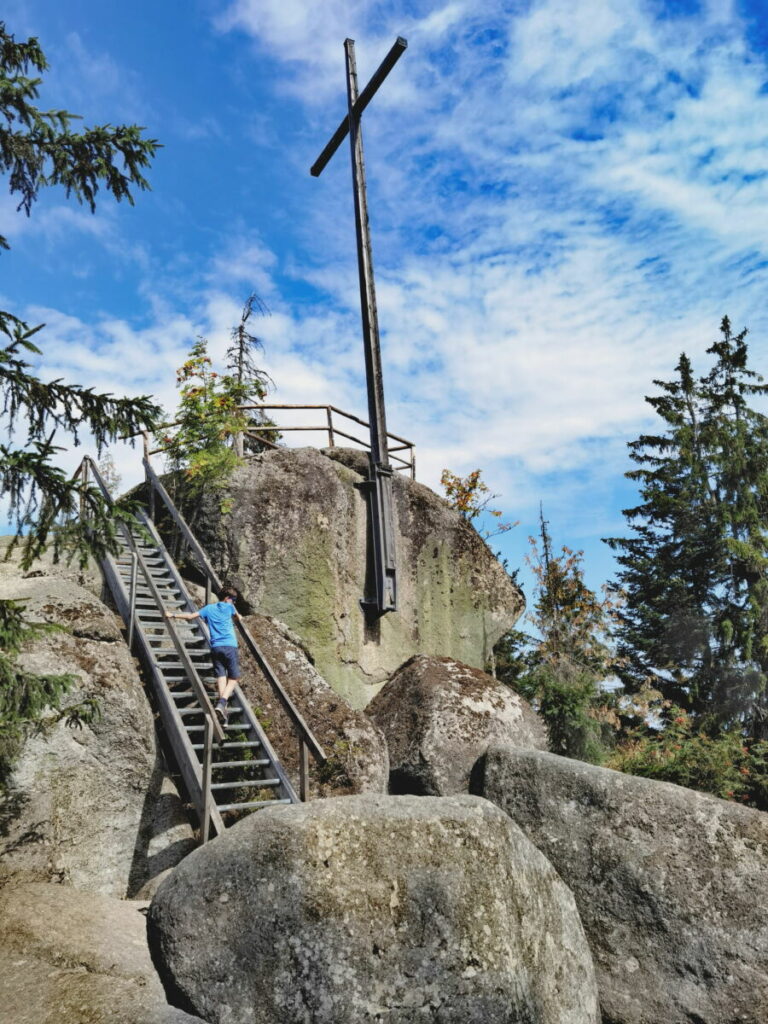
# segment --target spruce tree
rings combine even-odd
[[[637,466],[625,475],[639,483],[641,503],[624,511],[632,536],[608,539],[621,567],[616,584],[626,596],[619,631],[619,652],[625,662],[619,674],[630,693],[652,686],[668,701],[690,712],[696,725],[712,731],[735,726],[750,731],[752,720],[763,705],[768,654],[768,590],[765,528],[768,493],[768,420],[748,403],[768,390],[748,364],[746,330],[734,337],[727,316],[721,321],[721,337],[707,351],[715,360],[709,373],[696,380],[688,356],[681,355],[673,381],[653,381],[662,393],[646,399],[663,421],[663,429],[629,443],[630,456]]]
[[[8,440],[0,444],[0,497],[7,505],[18,536],[24,535],[23,563],[27,565],[45,549],[52,536],[58,545],[64,543],[85,559],[90,549],[99,552],[114,541],[114,522],[107,504],[96,489],[71,479],[55,464],[61,434],[77,444],[82,430],[90,431],[99,453],[111,439],[152,427],[161,410],[146,396],[128,400],[57,380],[43,383],[35,373],[32,360],[41,354],[37,336],[43,325],[32,326],[9,311],[0,311],[0,425]],[[33,76],[49,68],[37,38],[18,43],[0,21],[0,172],[8,175],[9,191],[19,197],[18,209],[29,215],[42,187],[62,186],[66,194],[95,209],[96,195],[102,187],[116,199],[133,202],[131,189],[149,187],[142,173],[157,150],[158,142],[143,137],[143,128],[135,125],[105,125],[73,131],[77,116],[63,110],[41,111],[35,104],[41,79]],[[87,532],[73,517],[83,505],[88,511],[90,520]],[[55,528],[69,518],[67,531]],[[0,236],[0,248],[9,249],[6,239]]]
[[[96,487],[70,478],[56,463],[61,436],[77,445],[84,430],[90,432],[99,454],[110,440],[153,427],[161,411],[149,397],[119,398],[60,380],[43,382],[35,372],[34,359],[41,355],[37,336],[43,325],[32,326],[9,311],[0,311],[0,434],[0,503],[7,508],[18,539],[23,538],[22,567],[26,567],[54,541],[56,555],[63,549],[77,554],[81,562],[116,546],[116,520],[119,515]],[[41,188],[57,186],[93,211],[100,187],[117,199],[133,203],[131,188],[148,188],[143,172],[158,148],[157,141],[145,138],[141,126],[99,126],[73,131],[76,116],[64,110],[42,111],[35,106],[41,73],[49,67],[37,39],[17,42],[0,21],[0,174],[7,174],[10,193],[19,197],[18,209],[29,216]],[[12,758],[26,731],[40,723],[48,708],[60,709],[63,696],[73,681],[70,676],[40,676],[20,670],[16,657],[24,643],[41,630],[24,622],[23,605],[4,599],[0,603],[0,789]],[[90,697],[83,706],[60,712],[70,721],[82,720],[96,713]],[[0,235],[0,249],[9,249],[7,240]]]

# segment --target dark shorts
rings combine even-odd
[[[238,648],[233,646],[221,646],[212,648],[212,660],[214,672],[217,678],[225,676],[229,679],[240,679],[240,672],[238,652]]]

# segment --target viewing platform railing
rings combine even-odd
[[[255,403],[238,407],[243,413],[260,412],[266,415],[274,411],[308,411],[325,413],[322,423],[296,424],[275,422],[268,416],[269,421],[261,425],[253,425],[243,432],[243,436],[251,438],[268,447],[275,448],[283,447],[266,437],[271,433],[310,432],[325,434],[327,438],[327,447],[337,447],[337,437],[352,442],[367,452],[371,447],[368,439],[349,432],[351,428],[347,420],[369,431],[369,424],[366,420],[332,405],[315,404]],[[388,431],[387,438],[387,453],[394,470],[410,472],[411,479],[415,479],[415,447],[413,442]],[[145,457],[161,453],[167,450],[168,446],[160,446],[150,450],[147,436],[145,436]],[[161,430],[175,426],[177,422],[162,424]],[[343,426],[338,425],[341,417]]]

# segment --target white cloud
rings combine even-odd
[[[366,114],[368,174],[390,428],[417,441],[420,477],[434,486],[444,466],[463,473],[480,465],[509,510],[535,508],[540,495],[581,533],[616,529],[610,485],[626,468],[624,443],[649,423],[644,397],[654,377],[669,378],[682,348],[701,366],[722,314],[750,326],[757,365],[768,351],[768,315],[765,308],[768,177],[766,67],[751,50],[733,4],[711,2],[694,15],[654,19],[651,4],[610,0],[580,4],[549,0],[516,6],[444,1],[399,3],[286,0],[236,0],[217,21],[218,30],[244,32],[253,38],[259,58],[276,62],[275,88],[302,103],[310,129],[321,140],[333,130],[344,104],[342,39],[356,37],[362,84],[400,32],[410,47]],[[195,334],[205,334],[220,359],[246,290],[255,289],[273,312],[257,326],[266,343],[263,359],[283,402],[331,402],[361,413],[365,405],[347,156],[336,160],[311,195],[302,228],[293,227],[291,260],[279,260],[260,236],[235,224],[229,242],[203,266],[146,278],[147,321],[142,327],[122,321],[72,322],[45,311],[51,325],[45,363],[52,371],[91,376],[97,386],[121,377],[129,391],[151,390],[173,405],[173,371]],[[306,289],[301,304],[288,302],[293,284]],[[293,149],[284,158],[293,163],[306,155]]]

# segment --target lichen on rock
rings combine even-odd
[[[169,778],[155,734],[153,715],[136,666],[123,639],[121,624],[113,612],[68,575],[71,570],[43,561],[24,578],[16,565],[6,562],[0,577],[0,598],[22,598],[30,620],[62,625],[62,629],[35,639],[20,656],[23,667],[34,674],[69,673],[77,680],[65,699],[75,704],[87,696],[95,699],[99,715],[91,722],[72,729],[53,715],[43,728],[26,739],[0,800],[0,879],[53,880],[93,892],[119,897],[152,891],[152,880],[180,861],[196,844],[174,783]]]
[[[671,784],[640,778],[542,752],[492,745],[486,758],[483,780],[477,791],[506,811],[554,866],[574,894],[594,957],[604,1019],[612,1024],[737,1024],[763,1024],[768,1018],[768,923],[765,912],[765,894],[768,887],[768,816],[762,812]]]
[[[471,770],[491,742],[506,742],[516,746],[547,749],[547,736],[544,724],[525,699],[486,673],[449,658],[417,655],[402,665],[366,708],[366,713],[380,728],[387,740],[390,758],[390,792],[445,796],[469,792]]]
[[[446,799],[366,795],[265,810],[237,824],[216,841],[194,852],[160,887],[150,907],[148,930],[152,954],[171,1001],[215,1024],[287,1024],[298,1020],[321,1024],[371,1024],[384,1020],[397,1024],[598,1024],[597,996],[591,959],[571,896],[546,859],[527,841],[510,819],[487,801],[464,796]]]
[[[227,516],[199,516],[196,528],[219,572],[237,585],[252,608],[286,623],[305,643],[320,674],[357,709],[364,706],[392,673],[412,653],[448,655],[473,667],[484,668],[496,640],[514,624],[524,607],[523,595],[470,524],[428,487],[396,474],[393,487],[398,569],[398,611],[369,621],[359,605],[369,583],[370,563],[367,503],[362,486],[366,478],[366,458],[361,452],[333,449],[281,449],[258,454],[234,472],[229,483]]]

